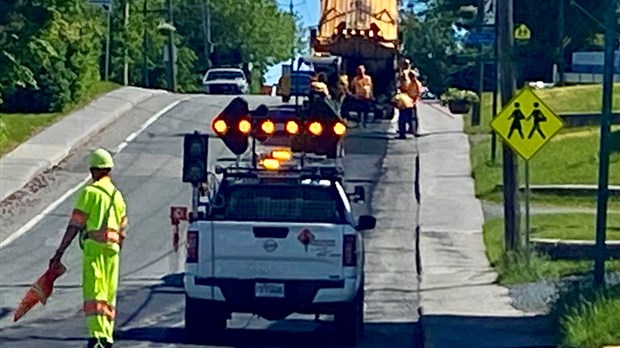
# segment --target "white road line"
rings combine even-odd
[[[47,215],[48,215],[82,187],[90,180],[90,176],[87,176],[76,186],[72,188],[48,206],[40,213],[34,217],[15,232],[0,243],[0,249],[5,247],[29,231]],[[113,150],[113,153],[117,154],[123,150],[126,146],[149,126],[166,113],[181,103],[190,99],[189,97],[174,102],[159,111],[150,118],[135,132],[131,134],[120,144]]]

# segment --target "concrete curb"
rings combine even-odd
[[[550,239],[540,238],[533,238],[530,241],[534,250],[540,253],[548,255],[551,259],[578,260],[592,260],[595,253],[595,241],[571,240]],[[608,240],[606,243],[606,253],[608,258],[620,258],[620,241],[612,241]]]
[[[48,128],[37,134],[0,159],[0,201],[4,200],[22,188],[37,175],[57,165],[77,148],[84,144],[91,137],[111,124],[140,103],[154,96],[168,93],[161,90],[151,90],[134,87],[123,87],[98,98],[83,108],[74,112]]]

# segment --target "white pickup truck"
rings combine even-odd
[[[311,174],[305,169],[298,172],[268,172],[261,170],[226,172],[205,213],[190,222],[187,237],[188,245],[184,286],[186,295],[185,322],[186,333],[191,340],[198,340],[203,336],[213,336],[224,331],[233,312],[252,313],[269,320],[281,320],[293,313],[334,315],[337,335],[347,344],[355,344],[363,331],[364,275],[364,244],[360,231],[374,229],[377,220],[370,216],[360,216],[357,222],[353,218],[349,198],[338,175],[327,175],[319,171]],[[363,200],[364,191],[357,187],[353,201]]]

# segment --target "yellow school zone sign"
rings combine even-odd
[[[519,26],[515,28],[514,33],[514,38],[517,40],[527,40],[531,39],[531,31],[528,26],[524,24],[520,24]]]
[[[530,89],[526,88],[516,95],[493,120],[490,124],[491,128],[517,153],[526,161],[532,158],[564,126],[563,120],[557,115],[538,97],[533,93]]]

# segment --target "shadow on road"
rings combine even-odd
[[[519,317],[440,315],[423,315],[420,320],[426,342],[432,342],[433,347],[489,348],[506,348],[545,348],[558,347],[559,339],[555,333],[557,329],[550,317],[541,315],[537,316]],[[451,335],[446,335],[447,331]]]
[[[301,320],[289,320],[277,322],[267,329],[229,329],[220,338],[206,338],[199,344],[217,347],[259,347],[263,348],[272,347],[342,347],[337,342],[329,322],[324,322],[317,330],[307,331],[291,330],[291,326],[307,326],[308,322]],[[420,337],[418,324],[413,323],[366,323],[364,337],[357,347],[422,347]],[[144,327],[118,332],[118,339],[124,342],[145,342],[163,344],[187,344],[183,328],[157,327]]]

